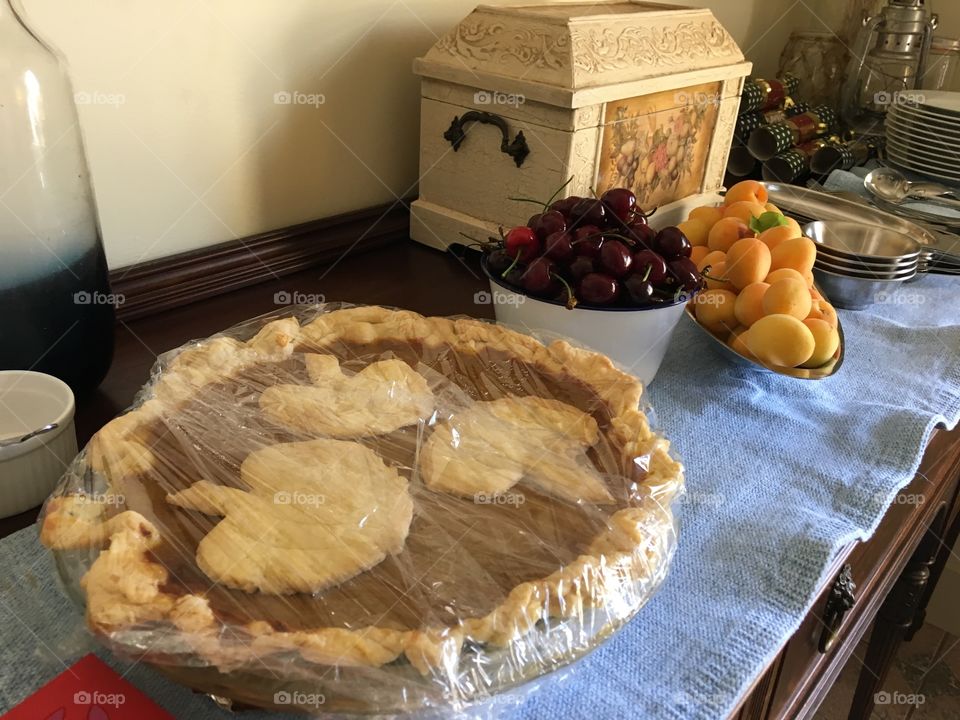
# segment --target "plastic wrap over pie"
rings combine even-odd
[[[431,318],[386,308],[330,306],[303,308],[290,316],[262,318],[163,355],[135,407],[103,428],[78,457],[43,513],[42,541],[54,551],[66,583],[84,600],[89,628],[118,652],[132,654],[191,687],[245,704],[317,712],[393,712],[430,708],[461,708],[569,664],[633,616],[662,581],[676,544],[670,502],[682,489],[682,469],[647,423],[638,382],[602,356],[559,340],[549,343],[476,319]]]

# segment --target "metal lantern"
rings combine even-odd
[[[864,134],[882,134],[883,120],[890,104],[896,101],[896,93],[915,89],[922,79],[934,30],[938,23],[937,15],[928,13],[923,0],[892,0],[876,15],[864,18],[847,70],[842,97],[842,116],[846,124]]]

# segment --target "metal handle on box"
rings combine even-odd
[[[500,150],[512,158],[519,169],[530,151],[522,131],[518,131],[512,143],[509,139],[509,129],[505,120],[501,117],[492,113],[477,111],[470,111],[461,116],[455,116],[448,130],[444,132],[443,137],[452,144],[454,151],[458,151],[466,136],[465,128],[468,124],[474,122],[495,125],[501,131],[502,137]]]

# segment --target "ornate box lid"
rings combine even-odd
[[[414,71],[423,76],[501,92],[522,93],[525,97],[561,107],[573,108],[680,86],[710,77],[714,79],[747,75],[750,66],[728,32],[707,9],[625,0],[600,0],[596,2],[560,2],[546,5],[480,6],[443,37],[423,57],[415,60]]]

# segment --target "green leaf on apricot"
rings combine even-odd
[[[774,227],[788,225],[788,220],[783,214],[778,212],[769,211],[763,213],[758,217],[752,215],[749,225],[750,229],[757,233],[760,233]]]

